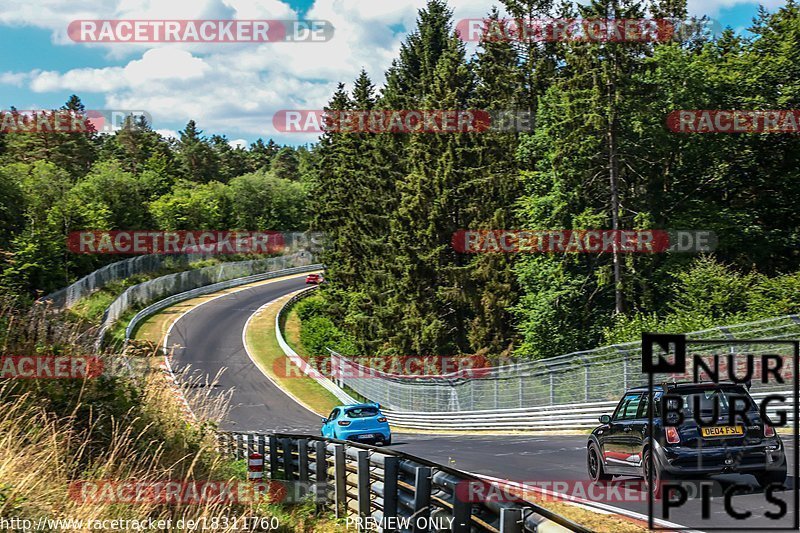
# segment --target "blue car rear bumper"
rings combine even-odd
[[[357,442],[385,442],[389,440],[391,436],[390,430],[382,428],[378,428],[374,429],[361,429],[348,431],[346,430],[338,430],[338,435],[341,440],[347,440]]]

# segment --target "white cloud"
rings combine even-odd
[[[739,5],[745,5],[749,4],[754,6],[761,5],[770,10],[774,10],[786,4],[785,0],[688,0],[688,10],[691,15],[705,15],[714,16],[719,14],[721,9],[730,8]]]
[[[160,135],[168,139],[178,139],[179,135],[177,131],[168,129],[157,129],[154,131]]]
[[[228,145],[235,149],[238,148],[247,148],[249,144],[245,139],[238,139],[234,140],[229,140]]]
[[[0,75],[0,84],[4,84],[16,86],[21,86],[25,83],[30,80],[32,74],[28,73],[2,72]]]
[[[297,15],[286,2],[277,0],[84,0],[78,6],[65,0],[3,0],[4,6],[0,16],[0,26],[32,26],[51,29],[54,43],[102,48],[116,65],[100,68],[84,65],[58,70],[0,73],[0,84],[27,86],[35,92],[103,93],[106,108],[144,110],[152,116],[156,127],[181,125],[194,118],[206,132],[243,136],[280,136],[271,125],[271,116],[280,109],[320,109],[326,104],[339,81],[351,82],[364,67],[378,86],[384,82],[383,75],[397,54],[405,33],[414,27],[418,9],[424,7],[426,0],[397,0],[390,2],[371,0],[316,0],[304,18],[329,20],[335,27],[334,39],[324,43],[207,43],[203,44],[167,43],[132,44],[116,43],[78,44],[69,40],[65,31],[71,21],[81,19],[296,19]],[[456,20],[484,17],[498,0],[449,0]],[[720,8],[747,2],[743,0],[689,0],[692,13],[716,14]],[[301,143],[315,140],[315,135],[297,136],[289,134],[282,137],[284,141]],[[765,5],[776,8],[783,0],[765,0]]]

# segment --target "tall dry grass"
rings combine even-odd
[[[302,511],[300,523],[280,508],[265,501],[236,504],[209,501],[202,503],[115,503],[108,501],[84,501],[69,490],[76,481],[104,482],[243,481],[246,468],[243,463],[235,463],[215,453],[216,441],[213,430],[226,408],[227,396],[216,391],[214,379],[188,378],[189,386],[184,389],[191,397],[198,419],[196,423],[188,423],[174,392],[159,370],[159,358],[153,346],[134,346],[124,354],[103,353],[106,370],[99,378],[80,380],[0,380],[0,517],[96,520],[111,519],[170,519],[174,523],[180,518],[203,519],[282,515],[282,531],[315,530],[316,514]],[[0,356],[23,355],[92,355],[93,330],[63,320],[42,305],[24,311],[0,302]],[[241,524],[219,522],[218,531],[241,530]]]

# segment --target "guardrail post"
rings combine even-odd
[[[274,435],[269,435],[269,445],[270,467],[270,477],[273,481],[279,479],[278,470],[278,438]]]
[[[243,445],[243,435],[241,434],[236,434],[236,447],[235,458],[238,460],[244,457],[244,454],[242,453]]]
[[[365,527],[366,523],[365,518],[371,516],[370,485],[369,452],[365,450],[361,450],[357,452],[357,482],[358,504],[358,512],[360,520],[359,531],[367,531]]]
[[[522,510],[515,508],[501,508],[500,517],[500,533],[523,533],[522,520]]]
[[[309,479],[308,472],[308,466],[309,462],[308,453],[308,439],[300,439],[298,442],[298,477],[299,481],[307,483]]]
[[[247,435],[247,444],[246,455],[250,455],[251,453],[255,452],[255,435],[251,433]]]
[[[427,520],[416,520],[422,517],[428,518],[430,515],[431,493],[431,467],[416,467],[414,499],[414,514],[413,533],[427,533],[426,526]]]
[[[265,450],[266,446],[265,445],[265,437],[262,433],[257,436],[257,451],[262,457],[266,457]]]
[[[391,457],[387,456],[384,461],[384,477],[383,514],[384,518],[392,517],[396,517],[398,513],[398,491],[399,459],[396,457]],[[383,533],[387,533],[395,530],[388,529]]]
[[[472,504],[467,497],[467,500],[459,496],[458,486],[456,487],[453,493],[453,518],[452,533],[471,533],[471,524]]]
[[[292,442],[290,438],[281,438],[281,445],[283,450],[283,456],[284,470],[285,480],[289,481],[293,480],[293,467],[292,446]]]
[[[316,463],[315,467],[317,488],[316,491],[316,503],[319,505],[325,505],[327,502],[328,486],[327,482],[328,476],[328,467],[326,455],[326,443],[323,441],[315,441],[316,458],[315,459]]]
[[[344,446],[340,444],[334,444],[334,475],[336,519],[346,517],[347,512],[346,497],[346,465],[345,461],[346,459]]]
[[[554,374],[552,369],[549,370],[550,392],[550,405],[554,405],[555,403],[555,385]]]

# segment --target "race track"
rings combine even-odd
[[[264,376],[249,358],[242,343],[242,331],[249,317],[262,305],[281,296],[305,287],[304,278],[300,277],[250,288],[221,297],[199,306],[179,319],[170,333],[169,345],[180,345],[175,351],[174,367],[190,365],[195,371],[213,376],[226,368],[219,384],[220,391],[233,389],[232,408],[221,429],[238,431],[291,432],[318,435],[320,426],[319,417],[298,404]],[[444,436],[396,434],[394,448],[466,471],[522,482],[574,481],[583,484],[587,482],[585,449],[586,437],[582,435],[566,436]],[[672,511],[668,520],[697,530],[740,528],[755,531],[764,528],[792,528],[796,503],[792,489],[775,494],[788,505],[787,515],[778,521],[765,518],[764,513],[778,508],[767,501],[751,476],[718,476],[719,488],[735,483],[751,485],[750,492],[734,496],[731,501],[735,509],[751,511],[752,516],[745,521],[736,520],[725,512],[724,498],[718,495],[710,501],[710,520],[701,519],[701,499],[695,499]],[[607,504],[647,516],[648,506],[645,494],[631,489],[624,501],[608,501]],[[793,466],[794,450],[786,437],[791,473]],[[787,484],[791,489],[796,481],[791,476]],[[661,509],[657,508],[656,516],[661,518]],[[625,483],[619,477],[614,483]]]

